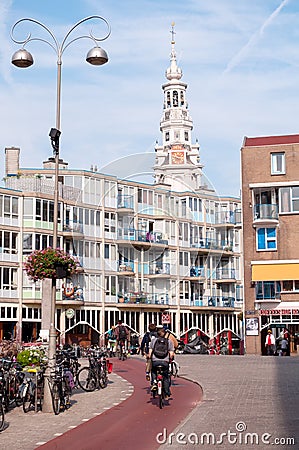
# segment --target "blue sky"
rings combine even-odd
[[[85,61],[86,52],[94,45],[90,40],[80,40],[71,45],[63,54],[62,83],[61,157],[73,168],[89,169],[92,164],[111,172],[110,162],[118,160],[123,167],[130,154],[145,154],[144,167],[134,171],[147,172],[146,164],[154,160],[154,146],[157,139],[161,142],[159,127],[163,98],[161,86],[165,81],[165,71],[169,64],[171,21],[176,22],[176,47],[178,62],[183,71],[183,81],[188,84],[187,93],[190,113],[194,123],[193,138],[199,140],[201,159],[205,173],[220,195],[239,195],[240,151],[244,136],[251,136],[299,133],[299,2],[295,0],[151,0],[116,1],[84,0],[43,1],[37,0],[1,0],[0,5],[0,108],[1,130],[0,144],[3,149],[1,167],[4,174],[4,147],[15,146],[21,148],[21,167],[37,167],[52,154],[48,133],[51,127],[55,127],[56,93],[56,56],[49,46],[40,42],[32,42],[26,47],[34,56],[35,64],[29,69],[18,69],[10,64],[12,53],[20,47],[13,43],[10,37],[11,26],[20,18],[29,17],[39,20],[49,27],[60,41],[73,24],[85,17],[96,14],[105,17],[112,27],[112,34],[102,45],[110,57],[109,63],[101,67],[90,66]],[[88,34],[91,28],[96,36],[102,36],[106,31],[100,23],[90,23],[78,28],[78,34]],[[17,36],[21,39],[31,32],[33,36],[41,36],[41,30],[28,23],[25,28],[19,29]]]

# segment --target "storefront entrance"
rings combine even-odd
[[[289,356],[294,356],[299,355],[299,324],[287,324],[268,323],[261,331],[261,344],[262,354],[265,355],[267,354],[265,344],[267,335],[269,330],[271,330],[276,342],[276,346],[275,355],[280,355],[280,342],[282,339],[282,337],[285,337],[289,343],[286,355]]]

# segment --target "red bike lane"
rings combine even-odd
[[[39,447],[40,450],[114,450],[118,448],[124,450],[135,449],[152,450],[157,449],[160,445],[157,441],[156,437],[158,433],[162,433],[165,427],[168,436],[202,399],[202,390],[197,384],[179,377],[173,379],[171,388],[172,396],[161,410],[158,405],[158,398],[152,399],[149,383],[145,379],[145,362],[130,357],[127,361],[113,360],[115,372],[134,386],[134,393],[127,399],[103,413]]]

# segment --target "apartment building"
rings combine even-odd
[[[243,235],[245,320],[246,324],[246,353],[265,354],[265,344],[267,331],[271,329],[276,339],[284,333],[290,335],[290,352],[296,352],[299,328],[299,249],[298,245],[299,221],[299,135],[284,135],[286,136],[245,137],[241,151]]]
[[[166,82],[163,86],[163,112],[160,124],[161,142],[155,146],[154,184],[143,183],[100,173],[95,169],[87,170],[72,169],[61,159],[59,166],[59,184],[58,237],[59,246],[79,259],[81,268],[72,278],[57,281],[56,326],[61,340],[95,342],[120,318],[136,332],[142,335],[150,322],[165,323],[179,336],[191,329],[198,329],[211,338],[225,330],[231,330],[236,338],[242,335],[240,315],[243,307],[242,275],[241,208],[239,198],[218,196],[203,173],[198,142],[192,143],[193,120],[190,116],[186,96],[187,85],[181,81],[182,71],[177,65],[174,39],[171,43],[170,65],[166,72]],[[34,250],[45,248],[52,245],[54,198],[54,159],[50,158],[39,168],[19,168],[20,148],[6,148],[6,165],[5,188],[0,188],[0,217],[2,244],[0,244],[1,296],[0,338],[11,334],[23,340],[37,338],[41,329],[47,329],[49,316],[49,280],[32,283],[22,269],[23,260]]]

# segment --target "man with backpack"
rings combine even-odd
[[[157,382],[156,378],[157,372],[157,366],[163,366],[163,382],[165,394],[165,399],[167,400],[171,394],[170,391],[169,364],[170,360],[172,360],[174,356],[174,347],[173,342],[165,337],[166,332],[163,327],[159,328],[157,327],[158,336],[151,341],[149,348],[149,358],[151,358],[152,364],[152,368],[153,384],[151,389],[153,390],[157,389]]]
[[[151,360],[149,357],[149,350],[150,344],[153,338],[155,338],[158,336],[156,326],[154,323],[150,323],[152,324],[149,324],[148,331],[144,334],[140,347],[141,354],[146,358],[146,378],[149,382],[150,379],[151,365]]]
[[[115,328],[116,343],[116,347],[117,349],[121,343],[123,345],[125,350],[127,351],[129,347],[128,345],[129,341],[130,334],[128,328],[123,323],[121,319],[120,321],[119,319],[118,324]]]

